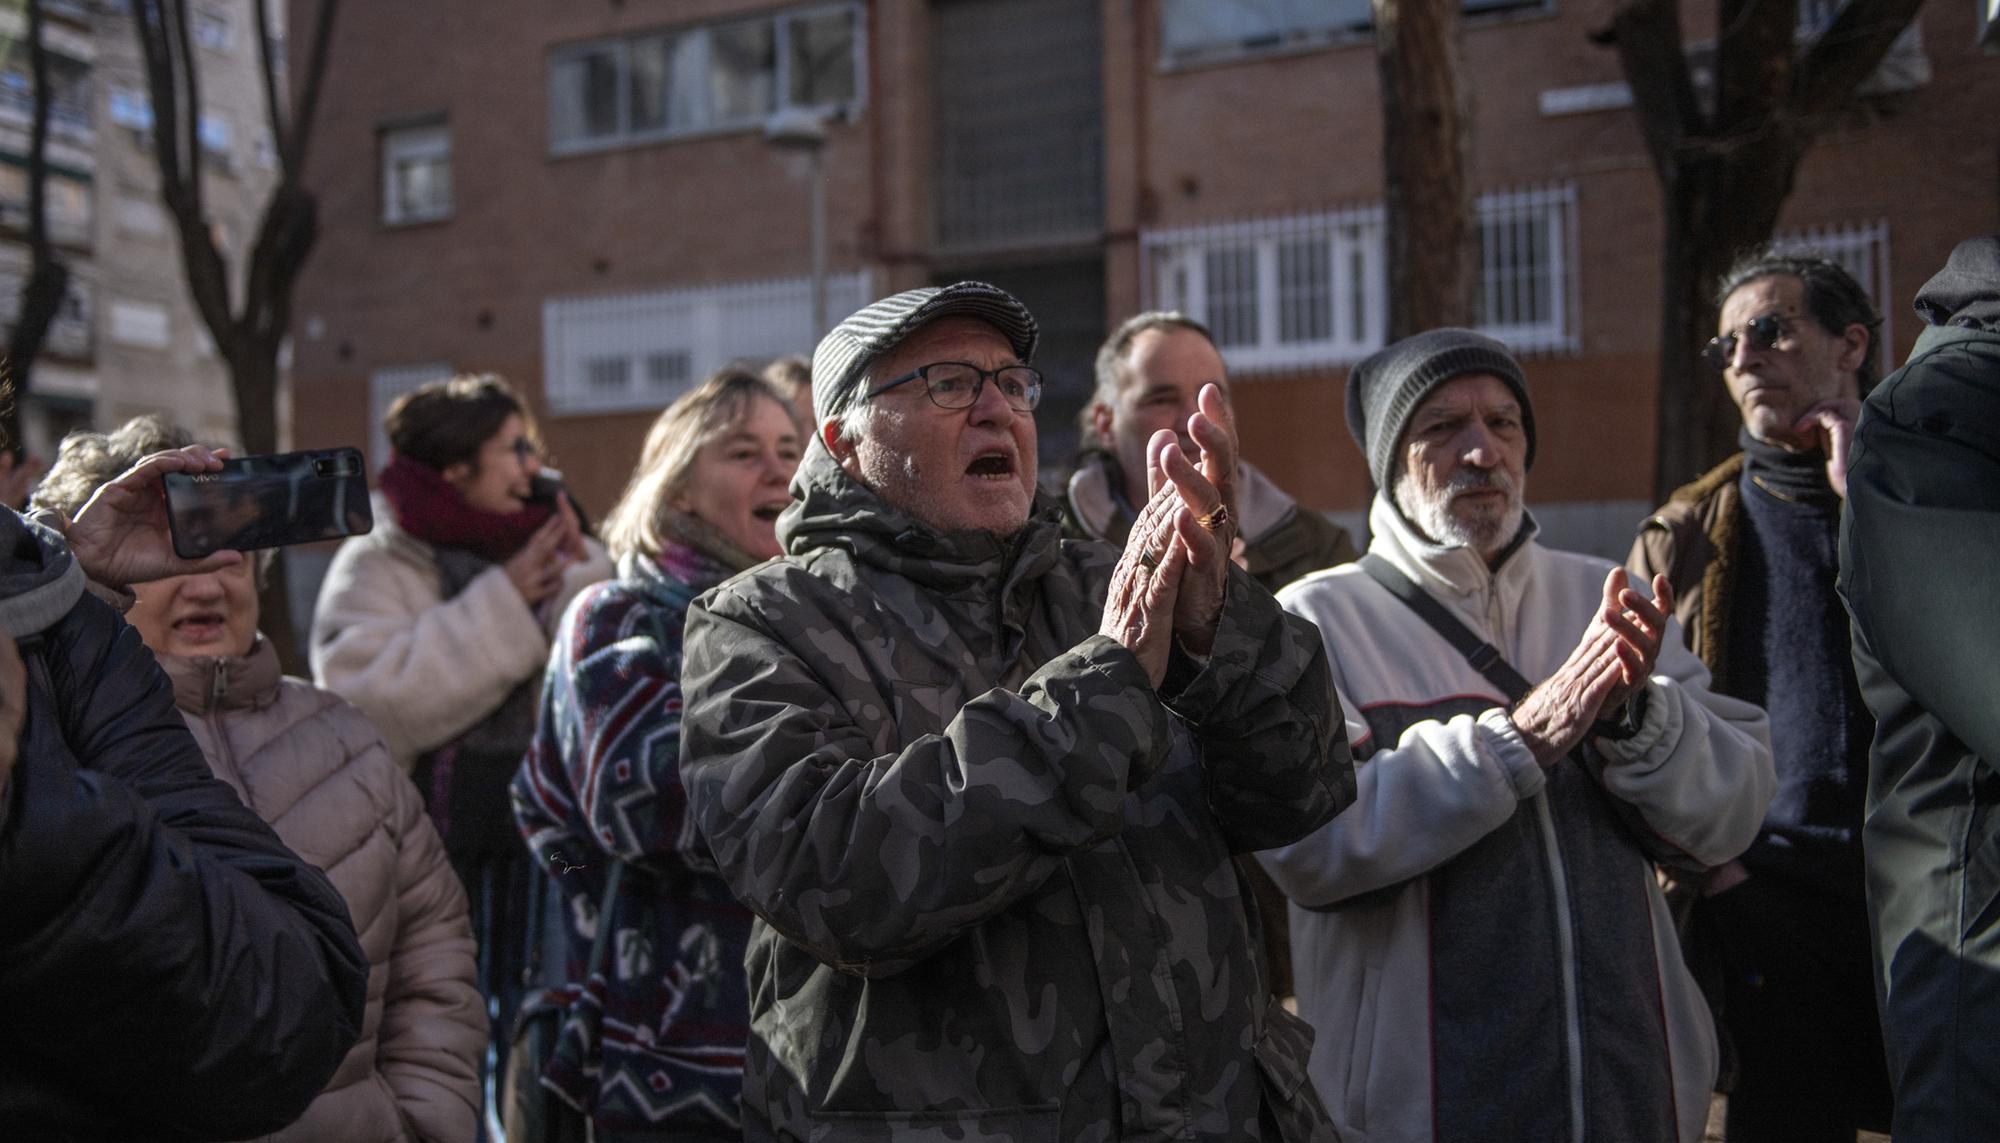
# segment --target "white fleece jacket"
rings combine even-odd
[[[1299,1010],[1317,1029],[1310,1074],[1345,1140],[1410,1143],[1449,1138],[1536,1138],[1627,1142],[1700,1138],[1717,1061],[1707,1007],[1684,967],[1650,859],[1711,867],[1737,855],[1753,840],[1775,786],[1765,715],[1759,708],[1708,691],[1708,674],[1674,630],[1666,638],[1637,735],[1622,741],[1592,739],[1596,757],[1543,771],[1510,721],[1500,691],[1400,601],[1353,564],[1309,576],[1280,593],[1281,604],[1321,627],[1357,762],[1357,802],[1309,838],[1259,856],[1288,898]],[[1471,550],[1431,545],[1379,494],[1371,512],[1372,550],[1402,570],[1535,683],[1566,660],[1600,602],[1609,561],[1545,549],[1529,538],[1494,572]]]
[[[531,609],[498,564],[485,570],[452,599],[444,599],[432,548],[401,529],[385,499],[374,497],[374,531],[344,541],[329,568],[319,596],[310,640],[310,659],[314,682],[357,706],[381,732],[393,758],[407,773],[421,754],[456,738],[491,713],[519,683],[541,672],[548,658],[550,635],[570,599],[585,586],[610,577],[613,567],[601,544],[586,538],[589,559],[570,567],[554,600]]]

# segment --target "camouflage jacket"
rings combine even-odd
[[[1220,631],[1206,667],[1179,660],[1157,695],[1131,653],[1096,631],[1115,553],[1103,545],[1061,541],[1058,511],[1044,499],[1021,535],[938,534],[889,509],[814,448],[779,527],[789,555],[743,574],[696,602],[685,647],[683,782],[724,877],[758,916],[748,955],[752,1027],[743,1092],[747,1139],[1160,1140],[1331,1139],[1304,1072],[1311,1034],[1265,998],[1256,919],[1229,855],[1304,837],[1352,799],[1353,775],[1319,635],[1232,569]]]

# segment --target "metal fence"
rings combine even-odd
[[[1880,377],[1892,367],[1891,357],[1893,342],[1892,314],[1899,307],[1891,304],[1889,269],[1889,228],[1885,219],[1870,222],[1812,226],[1782,233],[1773,238],[1771,246],[1775,252],[1789,254],[1811,253],[1838,263],[1865,289],[1882,321],[1873,347]]]

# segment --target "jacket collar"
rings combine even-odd
[[[1485,560],[1468,547],[1438,545],[1422,535],[1393,503],[1387,491],[1378,491],[1370,510],[1371,554],[1380,554],[1430,593],[1446,599],[1463,599],[1497,589],[1509,606],[1524,593],[1542,549],[1535,539],[1539,529],[1531,514],[1524,513],[1521,532],[1497,568],[1489,568]]]
[[[821,548],[845,550],[861,563],[900,576],[938,594],[971,599],[1000,599],[1004,621],[1026,602],[1026,587],[1054,566],[1061,549],[1061,515],[1058,503],[1038,489],[1025,528],[1010,538],[983,531],[939,532],[886,503],[875,493],[850,477],[817,441],[810,446],[792,484],[793,499],[778,521],[778,540],[789,555],[802,556]]]
[[[0,509],[0,630],[19,640],[53,626],[71,610],[85,590],[85,576],[57,533],[8,509]]]
[[[259,634],[255,637],[250,652],[243,656],[193,657],[163,654],[156,656],[173,683],[176,706],[185,713],[199,717],[224,711],[259,708],[275,699],[283,674],[273,644]]]

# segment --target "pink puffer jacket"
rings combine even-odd
[[[352,705],[300,679],[282,677],[275,651],[260,636],[247,658],[158,657],[175,686],[176,702],[216,773],[301,857],[323,869],[344,897],[371,965],[363,1032],[324,1091],[300,1120],[273,1138],[285,1141],[462,1143],[474,1139],[479,1106],[476,1058],[486,1042],[486,1019],[475,981],[475,948],[468,923],[466,897],[414,787],[390,758],[375,728]]]

